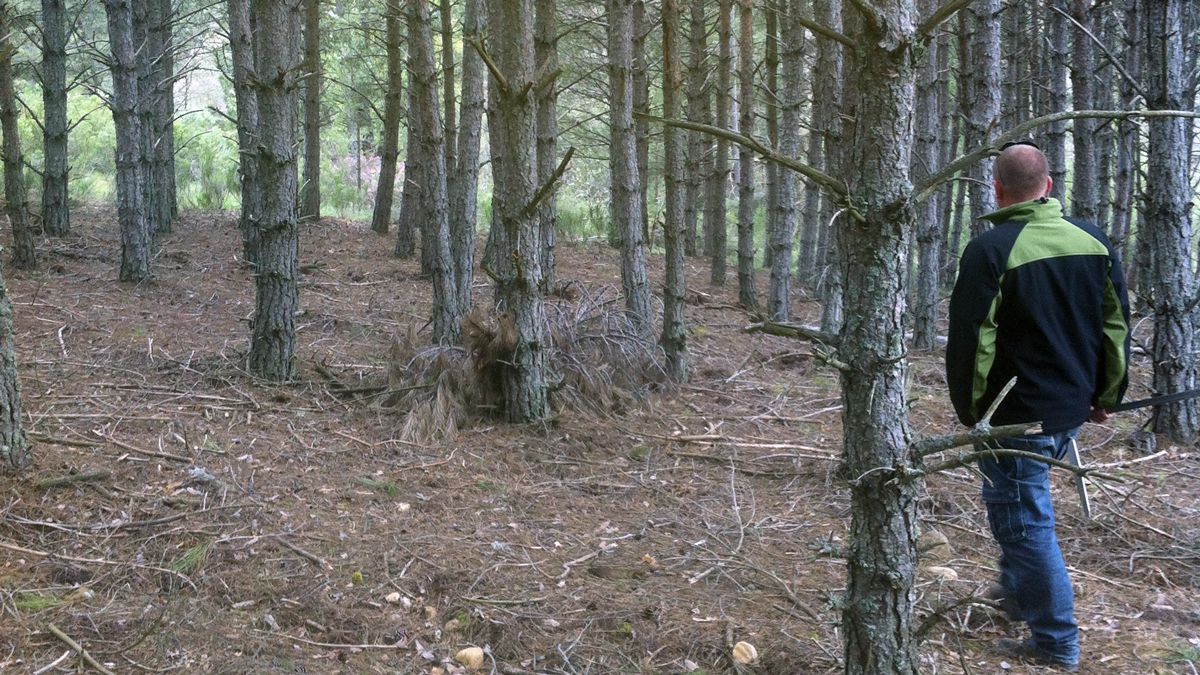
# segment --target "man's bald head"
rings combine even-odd
[[[1027,144],[1017,144],[1004,149],[995,162],[994,172],[998,199],[1003,206],[1041,198],[1047,194],[1049,186],[1049,172],[1047,158],[1038,148]]]

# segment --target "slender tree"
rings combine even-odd
[[[299,218],[303,221],[310,222],[320,221],[321,216],[321,94],[323,75],[321,56],[320,0],[304,0],[304,90],[303,99],[304,121],[304,175],[301,190]]]
[[[1168,394],[1196,388],[1196,279],[1191,252],[1192,231],[1190,214],[1192,191],[1189,181],[1189,161],[1187,150],[1190,120],[1177,118],[1155,118],[1150,120],[1145,201],[1145,228],[1152,243],[1152,307],[1154,311],[1153,378],[1155,391]],[[1160,0],[1145,4],[1146,57],[1145,70],[1147,106],[1153,109],[1187,110],[1195,102],[1184,100],[1184,61],[1183,0]],[[1180,443],[1194,443],[1200,428],[1200,410],[1194,400],[1160,407],[1155,417],[1155,430]]]
[[[464,52],[462,62],[462,87],[460,101],[460,124],[455,172],[451,182],[450,207],[451,255],[455,268],[455,283],[461,314],[465,316],[470,309],[475,255],[475,237],[477,214],[477,198],[482,121],[485,104],[485,87],[487,75],[483,61],[475,49],[468,47]],[[464,44],[474,43],[481,45],[482,34],[486,23],[486,9],[482,0],[464,0],[463,25]]]
[[[1001,0],[979,0],[970,4],[969,11],[973,27],[973,35],[970,43],[968,67],[973,78],[967,123],[966,147],[977,147],[987,142],[998,132],[1001,110],[1001,87],[1002,83],[1000,27],[997,20],[1001,7]],[[987,225],[980,217],[996,209],[994,192],[991,186],[991,161],[977,162],[968,173],[971,210],[971,233],[978,234]]]
[[[414,129],[414,137],[421,146],[418,154],[425,163],[421,175],[424,180],[414,215],[427,225],[422,231],[428,233],[428,237],[423,236],[422,247],[431,250],[431,269],[433,284],[433,340],[440,343],[457,343],[460,338],[461,314],[454,283],[455,279],[450,249],[445,159],[445,141],[440,113],[431,16],[429,0],[409,0],[407,16],[410,65],[410,88],[413,105],[410,110],[410,127]]]
[[[227,8],[234,88],[236,101],[238,148],[253,148],[258,126],[257,92],[252,84],[254,58],[249,6],[249,0],[228,0]],[[240,177],[241,208],[239,222],[243,245],[243,259],[252,265],[257,263],[258,220],[261,209],[259,201],[261,194],[257,179],[257,163],[247,155],[239,153],[238,169]]]
[[[638,198],[640,202],[641,224],[643,241],[648,250],[653,244],[648,194],[649,181],[648,177],[650,136],[648,119],[643,115],[648,115],[650,110],[650,90],[649,67],[646,51],[646,40],[650,31],[646,18],[646,4],[644,0],[633,0],[633,38],[632,42],[633,64],[633,110],[636,114],[634,120],[634,128],[638,174]]]
[[[11,2],[3,1],[0,5],[0,127],[2,127],[5,212],[11,224],[13,235],[13,265],[20,269],[35,269],[37,265],[34,231],[29,216],[18,120],[17,100],[14,88],[12,58],[15,52],[10,37],[14,28]]]
[[[684,259],[685,254],[684,189],[684,134],[672,126],[664,129],[664,154],[665,200],[664,238],[666,265],[663,295],[664,309],[661,343],[666,354],[668,375],[676,382],[685,382],[688,378],[689,366],[684,295],[686,290]],[[681,11],[678,0],[662,0],[663,96],[663,116],[672,120],[679,116],[682,81],[679,34],[681,29]]]
[[[68,137],[66,23],[65,0],[42,0],[42,25],[43,47],[42,72],[44,118],[43,138],[45,163],[42,179],[42,227],[47,235],[61,237],[70,233],[70,216],[68,198]]]
[[[635,133],[633,121],[633,0],[608,0],[608,46],[611,105],[610,130],[611,219],[621,236],[622,262],[622,281],[627,312],[637,334],[645,338],[651,337],[653,329],[650,307],[650,290],[646,270],[646,249],[643,234]]]
[[[444,128],[446,170],[448,186],[455,175],[458,127],[456,121],[456,97],[455,93],[456,79],[455,37],[453,23],[452,0],[440,0],[439,11],[441,46],[441,81],[442,85]]]
[[[537,94],[537,158],[539,182],[543,184],[550,181],[557,167],[557,139],[558,135],[557,114],[557,84],[555,80],[540,84],[540,90]],[[535,55],[540,73],[552,74],[558,70],[557,26],[557,0],[537,0],[535,11]],[[553,289],[556,279],[556,245],[557,203],[555,194],[551,193],[539,203],[538,219],[542,244],[542,276],[543,293]]]
[[[779,151],[786,156],[796,156],[799,152],[805,63],[803,57],[803,27],[796,21],[802,14],[802,0],[791,0],[782,10],[776,9],[771,12],[782,16],[778,37],[782,54],[782,78],[776,90],[779,105],[782,109],[782,127],[779,137]],[[772,320],[785,322],[790,320],[790,284],[796,203],[796,178],[791,170],[775,165],[776,194],[769,207],[774,213],[770,243],[771,272],[767,311]]]
[[[1069,9],[1068,0],[1050,0],[1056,11],[1050,11],[1048,36],[1050,45],[1049,109],[1044,112],[1064,111],[1068,109],[1068,63],[1070,56],[1070,37],[1073,31],[1066,13]],[[1063,120],[1051,124],[1046,134],[1045,152],[1048,158],[1050,177],[1053,184],[1053,194],[1065,203],[1067,166],[1066,142],[1067,122]]]
[[[707,125],[710,121],[705,113],[705,103],[709,95],[706,89],[707,66],[706,51],[706,24],[703,0],[685,0],[689,11],[689,52],[687,74],[687,120]],[[684,205],[684,232],[685,254],[689,256],[697,256],[700,252],[698,227],[702,189],[706,173],[705,159],[712,145],[710,137],[692,130],[687,137],[687,155],[685,167],[686,181]]]
[[[1082,117],[1074,120],[1072,129],[1073,149],[1071,212],[1073,216],[1093,223],[1097,222],[1099,196],[1095,133],[1097,128],[1097,121],[1092,118]],[[1072,19],[1083,28],[1072,30],[1071,83],[1074,110],[1094,110],[1095,96],[1093,43],[1084,31],[1092,26],[1090,15],[1091,0],[1072,0]]]
[[[940,289],[939,280],[943,226],[938,195],[934,195],[918,206],[915,228],[917,268],[912,316],[913,344],[914,349],[929,350],[935,347],[937,332],[937,308]],[[923,179],[937,169],[939,162],[939,135],[940,129],[939,107],[938,41],[932,39],[920,69],[915,104],[915,145],[910,173],[915,180]],[[936,3],[931,0],[922,0],[919,5],[926,16],[936,10]]]
[[[755,162],[753,151],[743,146],[739,148],[739,198],[737,232],[739,302],[743,307],[758,308],[755,280],[754,258],[755,254],[754,236],[755,184],[754,174]],[[753,135],[755,115],[754,94],[754,35],[753,0],[739,0],[738,72],[739,78],[738,105],[740,134]]]
[[[151,8],[147,47],[150,54],[151,89],[149,105],[153,127],[152,144],[150,155],[152,182],[151,190],[157,195],[154,204],[157,210],[153,217],[158,224],[157,234],[170,233],[178,211],[175,160],[174,122],[175,118],[174,85],[176,78],[174,59],[176,49],[172,28],[176,14],[171,0],[147,0]]]
[[[707,252],[711,258],[711,283],[719,286],[725,284],[727,246],[726,211],[729,171],[729,142],[723,138],[718,138],[711,172],[708,183],[707,207],[705,214],[705,231],[709,238]],[[718,0],[718,55],[715,126],[725,129],[730,127],[732,65],[731,30],[732,0]]]
[[[1112,223],[1110,232],[1112,241],[1124,257],[1128,250],[1127,244],[1131,231],[1134,202],[1134,170],[1139,131],[1136,123],[1126,120],[1118,123],[1117,155],[1114,176],[1114,197]],[[1120,39],[1123,68],[1133,77],[1141,79],[1141,59],[1143,30],[1140,21],[1140,0],[1124,0],[1122,7],[1124,36]],[[1128,108],[1135,106],[1139,95],[1135,84],[1123,76],[1119,82],[1120,106]],[[1136,279],[1136,275],[1129,275],[1127,281],[1132,284]]]
[[[402,114],[402,87],[403,65],[401,46],[403,38],[398,0],[388,0],[385,6],[385,35],[387,62],[387,88],[385,93],[383,127],[380,151],[381,158],[379,179],[372,213],[371,228],[375,233],[384,234],[389,232],[394,195],[397,165],[399,154],[398,144],[400,119]]]
[[[259,115],[255,146],[242,150],[256,161],[261,210],[258,220],[257,267],[255,277],[256,301],[249,358],[250,372],[272,381],[289,381],[295,375],[295,316],[299,308],[297,277],[298,270],[296,121],[297,93],[302,77],[299,48],[301,0],[251,0],[251,23],[253,27],[254,75]]]
[[[838,241],[842,229],[837,221],[845,212],[831,199],[822,199],[819,217],[815,225],[818,229],[817,247],[821,269],[818,287],[822,310],[820,327],[827,332],[838,332],[842,323],[843,307],[843,294],[842,277],[846,262],[842,253],[844,249]],[[841,112],[845,97],[844,56],[840,45],[824,41],[829,53],[819,52],[817,66],[825,89],[816,105],[822,107],[820,122],[823,135],[824,163],[827,172],[841,172],[845,162],[846,144],[842,127]],[[843,23],[843,0],[814,0],[814,16],[817,21],[834,30],[841,30]]]
[[[9,469],[22,469],[29,465],[32,458],[31,451],[22,430],[22,410],[21,393],[14,344],[12,303],[2,274],[0,274],[0,466]]]
[[[130,0],[104,0],[110,46],[112,57],[110,63],[113,85],[110,102],[116,133],[115,156],[118,211],[118,218],[121,234],[121,253],[119,276],[120,281],[140,282],[150,278],[150,231],[147,224],[143,186],[144,174],[142,160],[144,137],[138,112],[138,80],[137,61],[133,36],[133,16]]]
[[[157,43],[158,33],[152,29],[157,22],[158,3],[151,0],[132,3],[133,37],[135,48],[135,65],[137,76],[137,88],[136,113],[139,119],[140,142],[138,148],[138,159],[142,205],[149,233],[153,237],[169,230],[169,223],[164,223],[160,217],[163,212],[159,178],[156,172],[155,158],[157,113],[156,94],[158,72],[154,65],[161,52],[162,46]]]
[[[494,267],[498,293],[507,321],[511,321],[513,340],[511,355],[502,374],[505,414],[510,421],[522,422],[542,419],[549,413],[548,342],[545,308],[540,288],[540,236],[534,200],[537,193],[536,130],[536,105],[533,92],[535,72],[533,0],[490,0],[488,8],[490,35],[503,37],[491,42],[496,69],[493,84],[496,92],[494,122],[488,130],[496,145],[507,149],[499,165],[493,163],[494,181],[493,206],[497,227],[494,260],[509,260],[511,265]]]
[[[780,9],[768,4],[763,9],[765,28],[765,43],[763,67],[765,71],[764,79],[765,119],[767,139],[771,147],[779,147],[779,30],[778,21]],[[778,189],[779,165],[773,162],[767,162],[764,167],[765,173],[766,205],[764,222],[765,240],[762,264],[764,269],[771,270],[772,264],[774,234],[777,227],[777,210],[775,206],[779,201]]]

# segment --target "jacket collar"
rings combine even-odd
[[[981,217],[996,224],[1011,221],[1017,221],[1028,222],[1034,220],[1062,219],[1063,210],[1060,202],[1054,198],[1043,198],[1014,204]]]

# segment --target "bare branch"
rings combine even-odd
[[[926,469],[923,473],[927,475],[950,470],[974,464],[981,459],[988,458],[1011,457],[1041,462],[1051,466],[1067,470],[1081,477],[1108,480],[1116,482],[1125,482],[1121,477],[1096,471],[1094,467],[1078,467],[1068,462],[1049,457],[1033,452],[1003,448],[989,448],[978,451],[962,453],[955,457]]]
[[[748,325],[743,331],[749,333],[763,333],[777,336],[816,341],[832,346],[837,346],[840,340],[838,335],[807,326],[789,323],[782,323],[766,321]]]
[[[1099,110],[1070,111],[1045,115],[1025,122],[994,138],[987,144],[957,158],[918,184],[915,189],[914,202],[921,202],[928,198],[936,188],[972,164],[988,157],[998,154],[1004,143],[1023,137],[1032,130],[1045,125],[1064,120],[1085,118],[1116,119],[1170,117],[1200,118],[1200,112],[1177,110],[1152,110],[1140,109],[1125,111]]]
[[[553,192],[568,166],[575,152],[575,146],[570,146],[555,170],[536,192],[530,202],[526,206],[524,210],[525,215],[529,216],[535,213],[540,203],[548,197]]]
[[[852,39],[828,26],[806,18],[801,16],[796,16],[795,21],[815,34],[835,41],[849,47],[853,48],[858,45]]]
[[[919,39],[924,40],[928,40],[932,38],[935,30],[944,22],[956,13],[970,4],[972,0],[949,0],[939,8],[919,25],[917,32]]]
[[[913,445],[913,450],[919,456],[923,457],[954,448],[977,444],[994,439],[1041,433],[1041,422],[1035,422],[1001,426],[992,428],[982,429],[978,426],[965,432],[923,439]]]
[[[830,192],[838,199],[844,201],[848,195],[848,190],[843,182],[825,173],[784,155],[751,137],[718,127],[682,120],[670,120],[660,117],[635,112],[634,116],[640,118],[678,128],[704,133],[742,145],[757,153],[802,175]]]
[[[489,71],[496,80],[502,92],[508,93],[509,89],[509,84],[497,65],[486,50],[481,40],[477,38],[471,38],[466,41],[476,50]]]

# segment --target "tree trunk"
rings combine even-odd
[[[427,240],[423,235],[422,246],[432,252],[433,310],[432,326],[434,343],[451,344],[459,342],[461,318],[454,282],[454,271],[450,250],[443,123],[439,111],[439,95],[433,43],[432,19],[428,0],[410,0],[407,14],[411,97],[414,105],[410,109],[410,125],[421,148],[418,153],[424,163],[421,175],[423,179],[415,216],[428,226],[422,231],[430,233]]]
[[[439,13],[441,40],[441,66],[443,103],[445,155],[447,183],[448,189],[456,172],[457,136],[458,130],[456,119],[456,98],[455,93],[456,77],[453,20],[451,0],[440,0]],[[464,51],[469,50],[469,46],[464,45]]]
[[[663,295],[664,309],[661,343],[666,356],[668,376],[675,382],[687,382],[689,367],[685,305],[686,283],[684,261],[686,232],[684,218],[684,180],[683,133],[675,127],[668,126],[663,129],[664,138],[665,216],[664,222],[665,274]],[[662,11],[663,51],[663,116],[668,119],[678,118],[680,111],[680,96],[682,84],[681,61],[679,51],[679,36],[681,25],[681,12],[678,0],[663,0]]]
[[[843,297],[842,276],[846,261],[840,252],[838,240],[842,225],[837,222],[838,206],[830,199],[822,199],[818,222],[817,254],[821,268],[818,290],[822,305],[821,328],[829,332],[839,332],[842,320]],[[843,56],[840,46],[824,41],[822,45],[832,53],[819,52],[817,66],[823,81],[827,86],[820,99],[828,106],[822,109],[822,126],[824,130],[824,161],[827,172],[840,172],[844,164],[844,144],[841,119],[844,97]],[[814,18],[819,22],[836,30],[842,29],[842,0],[814,0]]]
[[[633,109],[636,114],[648,115],[650,111],[648,65],[646,55],[645,43],[648,32],[644,0],[633,0],[633,40],[632,44],[633,62]],[[634,117],[634,130],[636,142],[638,177],[638,198],[640,203],[642,239],[648,251],[653,245],[650,221],[648,194],[649,135],[649,121],[644,117]]]
[[[315,222],[321,219],[321,94],[323,74],[320,50],[320,0],[304,0],[304,100],[304,135],[305,141],[304,170],[299,217],[302,222]]]
[[[877,8],[877,22],[863,19],[858,26],[848,25],[844,33],[862,37],[857,57],[848,61],[848,105],[857,122],[842,174],[861,212],[861,219],[842,228],[848,262],[844,275],[846,313],[838,355],[851,366],[841,371],[845,460],[851,480],[851,521],[847,561],[849,577],[842,619],[847,673],[917,673],[920,667],[914,630],[917,506],[920,483],[900,472],[917,461],[909,445],[905,390],[907,369],[902,321],[904,302],[902,280],[907,254],[905,243],[913,219],[909,170],[915,72],[914,33],[918,21],[915,2],[905,0]]]
[[[1050,11],[1049,37],[1051,49],[1050,60],[1049,100],[1050,112],[1064,111],[1069,109],[1067,91],[1068,78],[1067,74],[1070,55],[1069,41],[1071,34],[1077,30],[1063,15],[1056,11]],[[1052,193],[1066,204],[1066,143],[1067,121],[1059,121],[1051,124],[1046,136],[1045,151],[1048,160],[1050,176],[1053,184]],[[1069,11],[1068,0],[1050,0],[1057,9]]]
[[[455,177],[451,184],[454,188],[450,198],[451,253],[455,268],[455,283],[461,314],[465,316],[470,309],[475,252],[475,238],[477,214],[477,198],[482,119],[485,102],[485,87],[487,75],[483,61],[474,49],[467,47],[463,52],[460,121]],[[463,15],[464,44],[481,40],[486,21],[483,0],[465,0]]]
[[[257,251],[258,221],[261,208],[259,201],[261,194],[257,179],[257,163],[248,154],[253,147],[258,125],[257,94],[251,82],[254,64],[252,33],[248,0],[227,0],[228,18],[233,77],[237,112],[237,130],[238,136],[241,207],[239,222],[243,245],[243,259],[252,265],[257,264]]]
[[[425,237],[424,226],[416,217],[423,181],[421,174],[424,167],[424,159],[419,155],[420,145],[414,126],[411,122],[406,126],[405,137],[405,157],[403,172],[401,201],[397,223],[397,238],[394,256],[405,259],[413,257],[416,252],[415,242],[418,231]],[[428,261],[423,253],[421,259],[421,274],[429,274]],[[408,90],[408,109],[412,111],[414,104],[411,80]]]
[[[776,91],[778,104],[782,107],[782,128],[778,142],[779,151],[786,156],[796,156],[799,152],[803,85],[805,78],[803,53],[804,37],[803,28],[796,20],[803,13],[802,0],[792,0],[788,4],[771,12],[783,15],[778,34],[781,44],[783,73],[780,85]],[[796,196],[796,176],[785,167],[775,165],[777,185],[773,201],[769,200],[768,208],[774,212],[770,243],[771,255],[771,273],[767,313],[774,321],[785,322],[790,320],[792,245],[794,231]]]
[[[68,120],[66,78],[66,21],[64,0],[42,0],[42,21],[43,49],[42,74],[44,117],[44,153],[45,161],[43,177],[42,212],[43,231],[49,236],[62,237],[70,232],[68,189]]]
[[[1145,226],[1153,243],[1152,304],[1154,311],[1153,388],[1156,393],[1169,394],[1196,388],[1196,282],[1191,253],[1192,233],[1190,215],[1192,190],[1189,184],[1189,160],[1186,149],[1191,120],[1176,118],[1154,118],[1149,121],[1149,142],[1145,200]],[[1160,0],[1145,4],[1146,54],[1145,80],[1148,107],[1152,109],[1190,109],[1192,102],[1184,99],[1184,35],[1182,18],[1183,0]],[[1195,442],[1200,424],[1200,413],[1196,401],[1192,400],[1158,408],[1154,421],[1155,431],[1166,434],[1174,442],[1187,445]]]
[[[1134,122],[1126,120],[1118,123],[1117,156],[1115,169],[1113,213],[1110,238],[1124,260],[1128,261],[1128,242],[1131,231],[1133,206],[1135,157],[1139,133],[1138,125]],[[1144,79],[1141,75],[1142,30],[1140,14],[1140,0],[1124,0],[1123,8],[1124,20],[1124,35],[1121,41],[1123,68],[1139,81]],[[1122,77],[1119,82],[1119,102],[1122,108],[1130,108],[1136,105],[1136,99],[1140,95],[1129,81]],[[1137,275],[1127,275],[1127,283],[1134,285]]]
[[[754,172],[755,160],[752,150],[739,145],[739,198],[737,232],[739,304],[746,308],[757,309],[758,305],[755,283],[755,270],[754,219],[755,201]],[[739,132],[745,135],[753,135],[754,123],[754,49],[753,0],[739,0],[739,30],[738,50],[739,90],[738,94]]]
[[[941,258],[943,225],[941,218],[939,195],[935,194],[917,207],[916,236],[918,261],[912,314],[913,348],[919,350],[930,350],[935,347],[937,332],[937,309],[940,290],[939,277]],[[923,180],[939,167],[939,135],[941,131],[938,103],[940,78],[938,72],[938,41],[932,39],[920,68],[915,107],[916,136],[911,173],[913,181]],[[923,0],[919,4],[923,14],[928,15],[936,9],[936,3],[931,0]]]
[[[765,23],[765,52],[764,56],[765,86],[764,100],[768,143],[772,147],[779,148],[779,100],[779,32],[778,21],[780,8],[769,5],[763,8]],[[775,205],[779,202],[778,187],[779,165],[773,162],[765,162],[766,203],[764,227],[765,244],[762,264],[764,269],[772,270],[773,245],[778,214]]]
[[[557,167],[557,88],[558,84],[556,79],[543,87],[537,94],[537,157],[539,185],[543,185],[550,180]],[[555,0],[537,0],[535,23],[535,55],[540,73],[554,73],[558,68],[557,39],[557,6]],[[551,192],[538,206],[538,216],[542,248],[542,291],[547,292],[553,289],[556,282],[556,237],[557,205],[555,193]]]
[[[20,385],[14,345],[12,303],[3,276],[0,274],[0,465],[9,469],[23,469],[31,463],[31,450],[22,431],[22,407]]]
[[[144,139],[138,114],[138,81],[137,62],[133,38],[133,19],[130,0],[104,0],[112,60],[111,65],[113,86],[111,105],[116,134],[115,157],[119,227],[121,232],[121,256],[119,275],[121,281],[140,282],[150,278],[150,233],[146,219],[141,156]]]
[[[499,93],[494,120],[499,123],[489,133],[507,150],[494,181],[493,205],[502,234],[497,257],[513,261],[504,271],[496,270],[499,294],[508,319],[513,325],[514,343],[502,379],[506,415],[510,421],[525,422],[543,419],[548,413],[548,362],[551,346],[547,333],[545,308],[540,290],[540,241],[537,214],[529,208],[537,187],[536,136],[536,106],[532,89],[535,73],[533,0],[492,0],[489,5],[490,34],[507,38],[492,42],[494,60],[505,81],[495,84]]]
[[[381,157],[379,178],[370,229],[379,234],[388,234],[391,219],[399,151],[398,147],[400,118],[402,114],[402,89],[403,65],[401,47],[403,39],[400,15],[401,11],[398,0],[388,0],[385,10],[387,69],[387,89],[384,100],[384,117],[380,153]]]
[[[1096,224],[1103,230],[1112,233],[1110,220],[1112,204],[1110,188],[1113,184],[1114,158],[1116,154],[1115,141],[1116,141],[1115,122],[1100,120],[1095,127],[1093,141],[1095,146],[1092,150],[1096,161],[1097,190],[1096,201]],[[1096,109],[1111,110],[1116,108],[1115,89],[1117,73],[1108,60],[1097,58],[1098,62],[1095,85],[1093,105]],[[1120,30],[1116,12],[1105,12],[1101,21],[1096,24],[1101,29],[1097,36],[1106,44],[1112,43]]]
[[[301,66],[298,45],[300,34],[300,0],[253,0],[251,5],[255,62],[254,70],[259,116],[256,144],[250,154],[257,163],[261,210],[258,226],[258,263],[255,277],[256,302],[249,359],[250,372],[271,381],[289,381],[295,376],[295,316],[299,308],[297,280],[298,254],[297,217],[297,161],[295,150],[297,89],[300,85]]]
[[[1099,194],[1096,156],[1095,151],[1097,120],[1089,118],[1076,118],[1073,123],[1073,160],[1071,202],[1071,212],[1073,216],[1091,223],[1097,223]],[[1094,108],[1094,67],[1093,48],[1091,40],[1081,29],[1073,26],[1071,77],[1073,104],[1075,110],[1088,110]],[[1091,29],[1090,8],[1091,0],[1073,0],[1072,11],[1074,20],[1086,28]]]
[[[961,133],[961,117],[954,102],[950,86],[952,77],[951,58],[956,42],[952,36],[943,34],[938,40],[937,56],[939,80],[938,87],[938,103],[941,128],[949,131],[940,135],[939,152],[939,166],[943,166],[954,159],[957,155]],[[955,208],[955,189],[961,190],[961,181],[951,181],[940,189],[940,221],[945,228],[944,242],[939,285],[944,286],[956,279],[962,231],[961,220],[954,220]]]
[[[975,148],[989,142],[998,130],[1001,108],[1000,32],[997,18],[1001,8],[1001,0],[980,0],[970,5],[970,17],[973,24],[973,38],[970,44],[969,68],[974,80],[971,90],[971,101],[967,118],[967,148]],[[988,160],[974,163],[968,172],[971,207],[971,231],[973,235],[981,233],[988,223],[980,217],[995,210],[996,204],[992,182],[992,162]]]
[[[5,203],[4,211],[10,222],[13,234],[13,251],[12,264],[19,269],[33,270],[37,268],[36,247],[36,238],[28,211],[27,194],[24,176],[23,156],[21,149],[16,94],[14,88],[12,58],[16,51],[11,42],[11,34],[14,29],[12,7],[8,2],[0,2],[0,127],[2,127],[4,188]]]
[[[154,160],[157,141],[157,107],[155,103],[158,73],[155,67],[155,62],[161,54],[161,46],[156,43],[157,34],[152,28],[157,22],[158,2],[148,1],[133,2],[133,38],[135,49],[138,97],[136,107],[141,135],[138,160],[144,215],[149,233],[153,237],[165,232],[169,224],[164,224],[161,219],[163,195],[159,191],[159,182]]]
[[[622,261],[622,280],[627,314],[636,334],[648,339],[652,336],[653,326],[650,309],[650,292],[646,269],[646,250],[643,234],[635,133],[633,122],[633,0],[608,0],[608,45],[611,106],[610,131],[610,155],[612,220],[621,237]]]
[[[711,248],[708,252],[711,257],[711,283],[719,287],[725,284],[727,244],[726,211],[729,169],[729,142],[723,138],[718,138],[708,186],[708,198],[705,229],[711,234]],[[729,128],[730,123],[732,64],[731,39],[731,0],[719,0],[718,35],[718,59],[715,125],[723,129]]]
[[[175,65],[175,46],[172,26],[175,18],[175,13],[171,0],[153,0],[157,5],[157,22],[153,28],[157,32],[155,43],[159,48],[154,100],[155,110],[155,134],[156,142],[153,159],[158,194],[160,233],[170,232],[178,212],[175,154],[174,123],[175,118],[174,85],[176,80]]]
[[[685,0],[689,8],[689,59],[687,75],[687,120],[704,124],[711,122],[705,112],[704,102],[708,96],[706,88],[706,25],[703,0]],[[707,175],[705,159],[712,145],[709,136],[693,131],[687,135],[688,150],[685,169],[686,175],[686,193],[684,201],[684,242],[686,255],[695,257],[704,249],[700,246],[698,227],[704,177]]]

